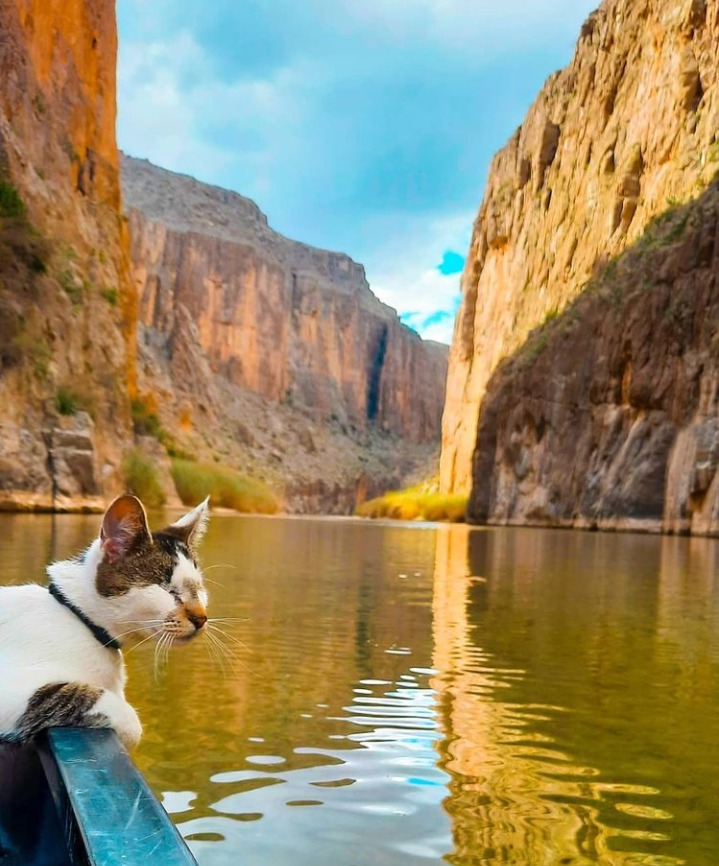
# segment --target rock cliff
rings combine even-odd
[[[123,443],[131,435],[128,390],[134,387],[133,299],[129,290],[127,248],[119,206],[118,155],[115,142],[115,77],[116,31],[113,0],[71,0],[63,4],[29,0],[0,0],[0,341],[0,506],[37,508],[90,507],[120,487],[119,469]]]
[[[132,269],[139,298],[140,392],[184,449],[204,458],[216,457],[259,475],[284,492],[284,504],[289,510],[351,512],[356,500],[397,485],[419,465],[426,464],[439,441],[448,347],[423,341],[400,322],[394,310],[381,303],[370,291],[362,267],[344,255],[315,249],[287,239],[272,230],[256,204],[240,195],[122,156],[123,199],[130,225]]]
[[[471,463],[488,383],[499,362],[521,349],[533,328],[559,314],[610,261],[640,237],[651,218],[701,192],[719,167],[719,92],[717,85],[719,42],[719,0],[684,0],[672,4],[654,0],[607,0],[584,24],[571,65],[548,80],[525,120],[505,148],[494,157],[462,280],[463,298],[451,347],[443,432],[440,484],[445,491],[464,492],[491,482],[477,468],[487,469],[480,425],[479,457],[473,477]],[[553,383],[534,380],[550,392]],[[485,494],[474,492],[476,502]]]
[[[489,381],[481,409],[469,514],[471,521],[719,534],[719,275],[719,179],[694,201],[671,209],[650,224],[640,239],[619,257],[609,263],[572,305],[532,334],[525,347],[500,365]]]
[[[129,216],[133,270],[138,291],[141,325],[169,336],[179,315],[187,313],[197,329],[201,347],[213,372],[234,384],[278,403],[287,403],[308,411],[319,421],[332,417],[359,430],[370,424],[416,442],[438,440],[444,396],[447,348],[424,340],[400,322],[394,310],[381,303],[369,289],[362,267],[345,255],[317,249],[286,239],[272,230],[255,203],[233,192],[212,187],[141,161],[122,156],[122,179],[125,208]]]

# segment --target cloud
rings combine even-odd
[[[237,191],[255,200],[278,231],[304,242],[346,252],[366,266],[374,291],[403,311],[420,291],[429,299],[418,312],[428,318],[431,292],[439,293],[439,311],[450,311],[446,298],[455,295],[457,261],[466,250],[490,157],[512,134],[547,74],[568,60],[580,23],[594,4],[589,0],[506,0],[501,5],[483,0],[302,0],[215,0],[211,5],[195,0],[119,0],[118,139],[123,150],[158,164]],[[452,237],[440,226],[454,225]],[[443,323],[430,323],[434,335]]]
[[[443,273],[435,263],[442,259],[450,244],[456,243],[463,248],[468,247],[472,221],[472,212],[466,211],[455,215],[427,220],[420,216],[408,219],[384,217],[382,229],[385,241],[378,245],[367,269],[369,280],[373,290],[382,301],[395,309],[403,322],[421,334],[424,338],[446,343],[451,342],[454,321],[460,300],[460,276],[459,272]]]

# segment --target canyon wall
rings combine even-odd
[[[476,222],[462,282],[463,297],[451,347],[442,437],[441,484],[443,491],[466,492],[474,485],[476,502],[485,495],[477,489],[498,481],[481,473],[488,471],[480,423],[488,382],[499,363],[521,349],[533,329],[561,313],[595,275],[639,237],[652,217],[702,192],[719,167],[719,96],[717,85],[719,42],[719,0],[682,0],[673,4],[657,0],[607,0],[584,24],[572,63],[548,80],[521,127],[492,162],[485,196]],[[534,385],[552,391],[553,383],[534,380]],[[481,453],[472,473],[472,455],[476,446]]]
[[[490,379],[482,405],[474,464],[474,484],[468,510],[470,520],[480,522],[719,534],[719,207],[719,180],[715,180],[695,201],[671,209],[649,225],[640,239],[602,271],[567,310],[535,331],[523,348],[501,364]]]
[[[223,380],[275,403],[293,406],[318,422],[331,419],[359,432],[373,426],[416,443],[439,441],[448,348],[425,341],[399,321],[395,311],[380,302],[370,290],[362,267],[345,255],[312,248],[275,233],[255,203],[240,195],[122,156],[123,199],[129,217],[133,271],[139,298],[139,317],[148,341],[162,342],[185,316],[193,323],[210,370]],[[163,343],[171,354],[173,341]]]
[[[128,393],[134,386],[133,296],[130,290],[126,238],[119,209],[120,196],[115,129],[116,26],[114,0],[52,0],[0,0],[0,341],[0,508],[36,508],[91,507],[120,488],[121,450],[131,433]]]

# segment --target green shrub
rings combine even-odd
[[[209,495],[213,506],[226,507],[245,513],[275,514],[278,509],[278,502],[270,490],[260,482],[242,475],[228,467],[200,463],[190,460],[175,458],[172,462],[172,475],[178,493],[184,504],[195,505]]]
[[[149,507],[161,507],[165,502],[165,494],[160,479],[158,471],[154,463],[137,448],[133,448],[125,455],[122,465],[122,471],[126,489],[137,496]]]
[[[4,181],[0,181],[0,217],[11,218],[17,218],[23,216],[25,212],[25,207],[19,194],[14,186]]]
[[[55,401],[57,411],[62,415],[71,415],[78,411],[80,407],[80,402],[76,393],[68,388],[62,387],[57,390]]]
[[[119,302],[119,291],[115,288],[106,288],[101,291],[101,295],[112,307],[116,307]]]
[[[136,435],[148,435],[160,440],[164,433],[164,429],[156,413],[151,410],[145,401],[139,399],[133,399],[131,403],[131,409],[134,431]]]

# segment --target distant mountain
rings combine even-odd
[[[123,199],[130,226],[132,268],[139,299],[142,388],[170,430],[194,452],[215,451],[229,450],[231,462],[261,470],[265,463],[272,482],[283,484],[291,501],[294,488],[314,490],[317,484],[337,493],[338,503],[331,503],[334,492],[323,492],[324,508],[346,510],[358,487],[369,484],[373,492],[399,479],[439,441],[448,347],[424,341],[400,322],[395,311],[380,302],[370,290],[362,267],[345,255],[317,249],[287,239],[272,230],[256,204],[240,195],[122,156]],[[316,439],[332,430],[348,441],[336,442],[337,459],[328,459],[329,439],[320,449]],[[374,464],[392,441],[386,463]],[[293,507],[319,507],[298,501]],[[248,432],[237,435],[237,423]]]

